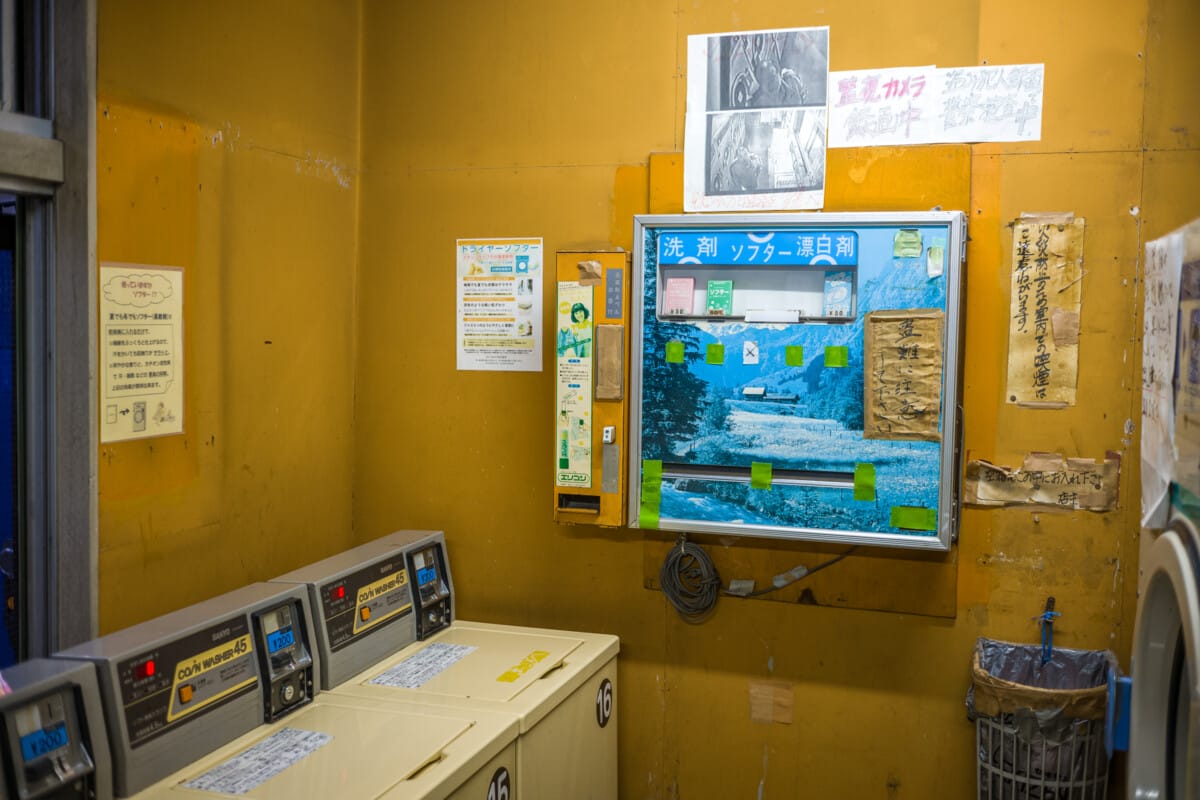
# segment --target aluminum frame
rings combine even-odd
[[[838,226],[873,227],[940,224],[949,225],[946,277],[946,307],[943,394],[943,426],[937,536],[932,536],[729,523],[664,518],[659,530],[888,547],[927,551],[948,551],[956,539],[959,504],[959,467],[962,445],[961,373],[962,301],[966,247],[966,214],[960,211],[932,211],[924,212],[836,212],[757,214],[639,215],[634,217],[634,245],[631,281],[636,288],[645,286],[644,244],[648,228],[743,228],[753,226],[793,226],[797,228]],[[642,378],[643,360],[640,348],[646,317],[645,298],[639,290],[633,303],[631,328],[638,347],[631,338],[629,450],[629,488],[628,527],[640,530],[642,427]]]

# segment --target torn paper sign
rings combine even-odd
[[[971,460],[966,467],[964,501],[969,504],[991,506],[1028,505],[1051,506],[1073,510],[1110,511],[1116,508],[1119,487],[1120,455],[1110,451],[1102,462],[1084,458],[1069,458],[1053,453],[1030,453],[1020,468],[1000,466],[981,460]]]
[[[1160,529],[1166,526],[1169,501],[1169,485],[1173,481],[1176,458],[1174,439],[1174,376],[1177,350],[1180,283],[1183,260],[1183,236],[1178,231],[1146,244],[1144,292],[1141,438],[1142,528]]]
[[[1200,494],[1200,220],[1180,229],[1182,247],[1179,286],[1177,346],[1174,376],[1174,427],[1173,434],[1175,459],[1171,479],[1193,494]]]
[[[1075,404],[1078,373],[1078,342],[1082,281],[1085,220],[1069,214],[1027,214],[1013,222],[1013,239],[1006,399],[1010,403],[1034,407],[1060,408]]]

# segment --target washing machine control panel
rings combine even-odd
[[[413,607],[408,575],[402,555],[397,553],[364,565],[348,574],[320,584],[318,588],[322,615],[331,652],[336,652],[355,644],[359,638],[375,632],[402,619],[410,613]]]
[[[187,724],[200,715],[207,714],[253,691],[258,679],[251,639],[246,617],[243,613],[213,621],[198,631],[160,642],[117,662],[116,669],[120,695],[120,712],[124,715],[131,748],[136,749]]]
[[[416,611],[417,639],[423,640],[440,630],[449,626],[452,620],[451,591],[447,572],[444,548],[439,541],[411,551],[407,555],[410,573],[413,577],[416,588],[414,600]]]
[[[309,644],[310,636],[299,601],[291,599],[276,606],[252,613],[264,680],[263,693],[265,718],[268,723],[274,721],[309,703],[313,695],[313,661]]]
[[[4,711],[4,730],[12,762],[11,791],[21,800],[47,795],[66,798],[86,798],[94,765],[82,737],[75,694],[72,687],[66,686],[50,693]],[[98,719],[94,724],[102,724]]]

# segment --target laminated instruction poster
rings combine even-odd
[[[504,239],[460,239],[456,241],[457,349],[457,370],[541,371],[541,334],[542,304],[543,246],[541,238],[508,238]]]
[[[103,262],[100,267],[101,410],[101,441],[105,443],[182,433],[184,412],[183,369],[183,272],[181,268]]]
[[[558,282],[558,296],[556,345],[557,375],[556,485],[591,488],[591,472],[593,369],[593,287],[573,282]]]

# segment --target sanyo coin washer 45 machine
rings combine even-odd
[[[455,619],[454,593],[444,539],[441,532],[402,531],[277,578],[307,584],[313,607],[321,610],[316,621],[324,688],[333,696],[375,705],[399,701],[417,704],[431,714],[497,713],[518,722],[517,762],[510,795],[520,800],[614,800],[617,796],[617,721],[616,702],[618,638],[614,636],[467,622]],[[357,627],[375,622],[404,631],[389,642],[409,638],[405,648],[376,648],[377,656],[367,660],[365,648],[351,648]],[[388,602],[388,588],[401,557],[413,584],[412,615],[396,610],[405,603]]]
[[[350,596],[350,603],[322,605],[323,625],[315,624],[308,585],[293,583],[258,583],[64,651],[56,656],[68,665],[96,667],[112,751],[114,795],[149,800],[188,800],[232,795],[261,800],[413,798],[421,799],[502,797],[515,779],[517,720],[481,710],[433,714],[413,703],[368,701],[321,692],[320,680],[325,649],[315,632],[352,616],[359,620],[333,651],[335,661],[392,653],[414,640],[413,608],[403,556],[389,560],[373,562],[382,576],[375,579],[346,578],[338,602]]]

